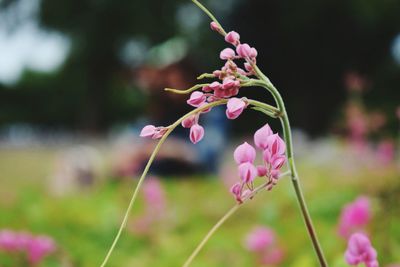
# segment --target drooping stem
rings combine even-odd
[[[215,106],[221,105],[226,103],[228,101],[225,99],[221,99],[223,100],[216,101],[195,109],[188,113],[183,116],[174,123],[168,127],[168,129],[161,139],[159,141],[152,153],[139,180],[124,215],[123,220],[111,246],[108,251],[101,265],[99,266],[103,267],[106,265],[120,237],[122,232],[125,227],[127,223],[130,212],[137,197],[138,193],[150,167],[155,158],[159,151],[162,145],[171,132],[186,118],[194,114]]]
[[[291,172],[291,179],[300,208],[309,236],[312,242],[313,247],[316,253],[321,267],[328,267],[323,251],[318,239],[317,234],[313,225],[302,190],[294,159],[293,146],[291,130],[289,119],[287,114],[283,100],[279,92],[265,75],[255,65],[255,68],[257,75],[261,80],[259,85],[265,88],[272,93],[276,101],[278,108],[282,115],[280,118],[282,125],[285,142],[287,146],[287,150],[288,166]]]
[[[189,266],[204,246],[216,231],[222,226],[224,222],[228,219],[238,210],[240,206],[246,202],[248,200],[252,198],[262,190],[270,183],[268,182],[262,184],[256,188],[250,194],[245,197],[244,196],[243,203],[241,204],[237,204],[230,209],[209,231],[206,235],[198,245],[183,265],[183,267],[189,267]],[[282,177],[287,175],[290,174],[290,171],[287,172],[283,173],[279,176]]]

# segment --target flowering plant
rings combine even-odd
[[[214,225],[182,266],[188,267],[201,249],[220,226],[237,210],[245,203],[256,196],[258,192],[272,190],[282,176],[290,176],[291,180],[305,225],[320,266],[328,266],[314,228],[301,188],[299,176],[296,169],[292,141],[291,129],[284,102],[279,92],[269,79],[257,66],[257,50],[248,44],[242,42],[239,34],[234,31],[226,32],[214,16],[200,3],[196,0],[191,0],[195,4],[209,16],[211,20],[210,26],[212,30],[223,36],[225,41],[232,46],[222,50],[219,56],[225,63],[221,69],[208,73],[201,74],[198,79],[212,79],[211,82],[197,84],[190,88],[185,90],[166,88],[168,92],[179,94],[190,94],[187,103],[195,108],[168,126],[161,126],[147,125],[141,131],[140,136],[159,140],[147,163],[135,189],[118,232],[101,266],[106,265],[127,223],[128,217],[140,189],[152,163],[164,142],[174,129],[179,126],[190,129],[189,136],[191,142],[195,144],[201,141],[206,133],[200,122],[201,115],[211,111],[215,106],[226,105],[226,115],[228,119],[233,120],[239,117],[244,110],[249,108],[260,112],[271,118],[280,120],[282,127],[283,139],[266,124],[254,133],[254,147],[250,144],[245,142],[236,148],[233,156],[238,169],[239,182],[232,185],[231,191],[237,203]],[[369,266],[377,266],[376,255],[369,242],[365,241],[364,235],[351,238],[348,251],[346,254],[349,264],[357,264],[363,262],[368,262]],[[247,87],[260,87],[267,90],[274,97],[275,105],[262,102],[244,97],[237,97],[239,91]],[[262,164],[256,164],[256,147],[262,155]],[[254,180],[259,177],[262,181],[256,187]],[[286,163],[288,171],[284,172],[280,171]],[[253,241],[251,237],[249,242],[253,248]],[[239,61],[243,61],[243,67],[240,66]]]

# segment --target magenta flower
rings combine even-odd
[[[235,89],[236,88],[240,87],[240,82],[237,80],[232,79],[234,78],[229,77],[225,79],[224,78],[222,85],[222,89],[227,90]]]
[[[204,103],[205,103],[206,99],[206,97],[203,93],[199,91],[196,91],[192,93],[190,97],[187,101],[188,104],[195,107],[198,107]]]
[[[193,144],[195,144],[199,142],[204,136],[204,128],[198,124],[194,124],[190,129],[190,139]]]
[[[238,33],[234,31],[230,31],[225,37],[225,41],[231,44],[236,46],[237,45],[240,43],[240,35]]]
[[[220,59],[225,60],[230,60],[235,58],[235,51],[233,49],[229,48],[227,48],[223,49],[220,53]]]
[[[260,226],[253,229],[247,236],[245,242],[246,248],[250,251],[255,252],[259,252],[265,250],[269,247],[274,244],[276,238],[275,234],[273,230],[269,228]]]
[[[37,236],[30,239],[27,245],[27,253],[28,261],[32,264],[34,265],[40,263],[43,259],[43,258],[47,256],[56,250],[56,246],[54,242],[50,237],[44,236]]]
[[[355,201],[344,206],[340,215],[338,231],[341,236],[347,239],[354,231],[358,230],[362,230],[368,223],[370,219],[370,208],[369,199],[366,197],[358,197]]]
[[[214,31],[219,32],[217,33],[221,33],[221,29],[217,23],[213,21],[210,23],[210,28]]]
[[[239,165],[238,168],[239,175],[243,182],[246,183],[250,183],[254,180],[258,173],[257,174],[257,169],[252,163],[248,162],[244,162]]]
[[[239,164],[247,162],[253,163],[256,157],[256,152],[254,148],[246,142],[244,142],[244,143],[236,148],[234,152],[234,158],[237,164]]]
[[[285,142],[280,138],[278,134],[273,134],[267,138],[267,148],[271,153],[273,155],[277,154],[278,155],[282,155],[285,153],[286,147]]]
[[[366,267],[379,267],[379,264],[377,260],[377,251],[373,248],[369,239],[367,236],[361,233],[356,233],[351,235],[348,242],[348,246],[345,255],[346,262],[351,265],[357,266],[359,264],[364,263]]]
[[[197,119],[197,115],[192,115],[188,117],[183,120],[182,123],[181,123],[184,128],[191,128],[196,122],[198,118]]]
[[[273,133],[269,125],[267,124],[255,132],[254,137],[254,142],[257,147],[264,150],[267,148],[268,144],[268,137],[272,135],[273,135]]]
[[[227,106],[226,115],[228,119],[236,119],[243,111],[246,107],[246,103],[242,99],[236,98],[230,98],[227,103]]]

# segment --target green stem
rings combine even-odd
[[[241,204],[237,204],[230,209],[209,231],[202,241],[198,244],[196,248],[185,262],[182,267],[188,267],[204,246],[217,230],[222,226],[224,222],[234,214],[239,208],[242,204],[246,203],[246,201],[252,198],[258,193],[265,188],[268,184],[268,182],[266,182],[257,187],[254,191],[243,199],[243,203]],[[282,177],[287,175],[291,173],[289,171],[287,172],[283,173],[279,176]]]
[[[162,145],[171,132],[186,118],[194,114],[202,111],[211,107],[221,105],[226,103],[228,101],[225,99],[207,104],[201,107],[197,108],[186,114],[176,121],[176,122],[169,126],[167,131],[159,141],[152,153],[140,178],[132,196],[129,203],[124,215],[123,220],[110,248],[107,253],[104,260],[100,266],[103,267],[106,265],[127,223],[130,212],[137,197],[137,195],[153,161],[154,161],[155,157],[158,153]]]
[[[224,37],[226,34],[226,33],[222,26],[211,12],[203,5],[198,1],[196,0],[192,0],[192,2],[196,5],[211,18],[211,20],[215,22],[219,27],[221,29],[221,33]]]
[[[265,88],[271,92],[275,99],[278,107],[282,115],[280,118],[282,125],[284,136],[285,142],[287,146],[287,150],[288,166],[291,172],[292,182],[300,208],[309,236],[312,242],[313,247],[316,253],[321,267],[328,267],[322,248],[318,240],[317,234],[313,225],[301,187],[299,178],[295,164],[293,149],[293,144],[292,140],[291,129],[289,120],[282,97],[278,91],[266,76],[259,70],[257,66],[254,66],[257,75],[261,80],[259,85]]]

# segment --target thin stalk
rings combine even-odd
[[[224,222],[228,219],[238,210],[240,206],[246,202],[248,200],[252,198],[263,189],[267,186],[269,182],[266,182],[257,187],[254,191],[243,199],[243,203],[241,204],[237,204],[230,209],[225,214],[209,231],[203,239],[197,246],[190,256],[189,257],[182,266],[183,267],[189,267],[189,266],[204,246],[217,230],[222,226]],[[282,177],[290,174],[290,170],[286,172],[281,174],[280,177]]]
[[[327,267],[328,265],[323,252],[322,248],[320,244],[310,215],[307,206],[301,186],[295,163],[293,150],[293,146],[290,123],[285,107],[283,100],[279,92],[265,75],[255,66],[256,74],[262,81],[258,84],[265,88],[272,93],[276,101],[278,108],[281,112],[282,116],[280,118],[282,125],[284,136],[285,142],[287,146],[287,150],[288,166],[291,172],[291,179],[300,208],[309,236],[312,242],[313,247],[316,253],[321,267]]]
[[[159,141],[152,153],[140,178],[132,196],[129,203],[124,215],[123,220],[117,233],[110,248],[107,253],[101,265],[99,266],[103,267],[106,265],[116,245],[121,235],[123,230],[126,226],[130,212],[137,197],[137,195],[153,161],[154,161],[155,157],[158,153],[162,145],[171,132],[186,118],[194,114],[202,111],[208,108],[224,104],[228,101],[224,99],[218,101],[207,104],[201,107],[195,109],[181,117],[176,122],[169,126],[167,131]]]
[[[226,33],[222,26],[211,12],[203,5],[198,1],[196,0],[192,0],[192,2],[196,5],[211,18],[211,20],[215,22],[219,27],[221,29],[221,33],[224,37],[226,34]]]

